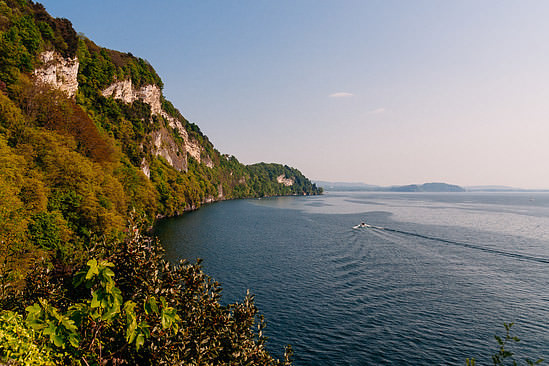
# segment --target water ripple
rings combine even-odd
[[[307,200],[264,200],[259,204],[234,201],[208,207],[178,221],[177,228],[168,227],[175,244],[166,247],[172,258],[201,256],[205,261],[206,271],[223,284],[225,302],[241,301],[248,287],[256,296],[256,303],[267,319],[270,351],[280,357],[284,346],[289,343],[295,348],[295,366],[338,365],[463,365],[466,357],[476,357],[479,364],[490,364],[490,353],[497,349],[493,336],[504,332],[502,323],[514,321],[516,334],[523,340],[515,354],[548,359],[549,279],[549,242],[543,238],[533,239],[529,236],[510,235],[510,226],[503,231],[484,229],[489,222],[535,213],[522,211],[524,207],[508,207],[491,197],[490,206],[481,212],[491,219],[475,229],[471,218],[449,217],[439,218],[441,222],[469,222],[468,226],[428,225],[428,218],[443,214],[456,215],[462,210],[469,215],[472,206],[480,211],[480,203],[454,203],[451,197],[434,197],[445,202],[433,203],[424,198],[421,202],[399,195],[400,203],[382,196],[316,197],[313,207]],[[386,229],[352,230],[353,226],[363,220]],[[539,204],[535,210],[543,210],[543,217],[532,222],[547,220],[546,210]],[[365,203],[366,212],[357,209],[362,199]],[[414,221],[413,213],[426,213]],[[393,220],[405,216],[407,221]],[[197,231],[197,225],[208,227]],[[353,204],[353,209],[340,206]],[[503,209],[495,213],[498,204]]]

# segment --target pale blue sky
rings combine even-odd
[[[288,0],[210,1],[48,0],[42,2],[52,16],[70,18],[75,28],[102,46],[134,54],[150,61],[164,81],[164,93],[189,120],[196,123],[222,153],[232,154],[245,163],[264,161],[284,163],[298,168],[313,180],[354,181],[383,185],[418,183],[440,181],[463,185],[507,185],[528,188],[549,188],[549,1],[412,1]]]

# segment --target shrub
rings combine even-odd
[[[276,360],[265,350],[264,324],[249,292],[242,302],[224,306],[220,304],[221,290],[219,284],[203,273],[199,262],[192,264],[182,261],[174,266],[163,258],[163,251],[157,240],[141,234],[137,226],[130,225],[127,239],[122,242],[96,242],[85,266],[62,279],[56,278],[60,274],[43,267],[37,269],[36,282],[28,285],[52,289],[33,300],[27,297],[17,299],[19,303],[26,304],[26,324],[22,320],[22,315],[9,311],[2,312],[0,336],[8,337],[7,346],[0,349],[0,356],[5,359],[18,362],[31,351],[34,358],[43,357],[45,364],[51,360],[65,364],[144,364],[167,365],[179,364],[192,365],[290,365],[290,350],[284,362]],[[10,336],[18,326],[26,337],[20,349]],[[34,294],[38,291],[26,291]]]

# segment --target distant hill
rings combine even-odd
[[[418,185],[415,184],[403,186],[395,186],[390,188],[389,190],[395,192],[465,192],[465,189],[459,186],[443,183],[424,183],[426,184]]]
[[[444,183],[434,183],[414,184],[399,186],[392,186],[386,187],[371,185],[363,183],[328,182],[318,181],[315,183],[326,190],[337,191],[361,191],[384,192],[465,192],[466,190],[460,186]]]

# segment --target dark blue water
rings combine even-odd
[[[291,344],[295,352],[295,365],[371,365],[376,364],[463,365],[467,357],[475,357],[479,365],[491,364],[490,356],[498,349],[493,334],[504,335],[503,322],[516,322],[512,332],[522,340],[515,349],[518,358],[549,358],[549,194],[474,194],[470,193],[432,194],[330,193],[320,197],[280,198],[223,202],[159,223],[157,230],[171,260],[203,258],[206,272],[222,283],[224,302],[242,301],[248,288],[256,297],[256,303],[266,318],[270,349],[279,358],[285,345]],[[362,220],[379,228],[353,229]]]

